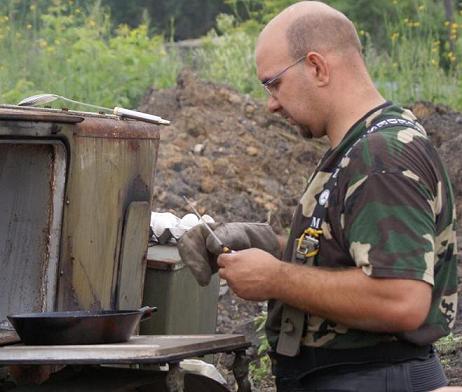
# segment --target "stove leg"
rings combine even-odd
[[[249,373],[249,365],[250,359],[245,353],[245,351],[236,351],[234,360],[232,368],[233,368],[233,373],[238,386],[238,392],[251,392],[251,385],[248,377]]]
[[[169,370],[166,379],[167,388],[169,392],[185,392],[184,385],[184,371],[180,368],[179,363],[169,363]]]

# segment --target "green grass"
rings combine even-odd
[[[47,92],[59,94],[78,100],[111,107],[118,105],[136,107],[141,97],[151,85],[159,89],[174,85],[179,70],[185,66],[193,66],[203,79],[227,84],[246,94],[262,100],[264,95],[256,75],[254,56],[254,49],[258,25],[248,29],[249,21],[242,27],[230,16],[218,17],[217,32],[213,31],[203,38],[201,47],[192,51],[189,56],[179,56],[174,49],[166,50],[163,36],[150,36],[147,22],[135,28],[125,26],[113,27],[107,10],[100,7],[97,1],[88,9],[78,8],[72,0],[54,0],[52,7],[41,15],[33,8],[13,19],[0,9],[0,102],[15,103],[25,96]],[[374,81],[385,97],[401,104],[408,104],[420,99],[445,104],[462,111],[461,67],[462,55],[462,40],[459,35],[462,24],[462,16],[457,14],[454,23],[445,22],[441,12],[436,14],[432,0],[417,1],[414,8],[401,9],[401,2],[392,0],[397,16],[384,24],[388,41],[380,48],[376,47],[367,32],[359,31],[365,46],[365,58]],[[454,44],[449,46],[448,36]]]
[[[4,15],[0,17],[0,45],[0,101],[7,103],[15,103],[25,96],[46,92],[55,93],[86,102],[109,106],[135,106],[148,87],[152,85],[158,88],[165,88],[173,85],[181,65],[174,51],[166,53],[162,36],[149,37],[146,24],[130,30],[127,26],[120,26],[113,32],[109,16],[96,4],[94,8],[86,11],[71,6],[57,0],[55,4],[60,4],[60,8],[55,8],[48,14],[40,16],[40,27],[34,26],[23,21],[11,21]]]

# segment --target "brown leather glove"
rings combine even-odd
[[[202,286],[209,284],[212,274],[218,271],[217,258],[224,250],[203,224],[194,227],[182,235],[178,243],[178,248],[181,259],[191,270],[198,283]],[[268,252],[277,258],[281,258],[281,251],[278,239],[269,224],[260,223],[234,222],[232,223],[213,223],[209,225],[224,245],[233,250],[241,250],[249,248],[258,248]]]

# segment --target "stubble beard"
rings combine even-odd
[[[296,126],[298,129],[299,134],[305,139],[311,139],[313,138],[313,134],[308,126],[297,123],[285,110],[280,113],[282,117],[284,117],[292,126]]]
[[[309,127],[304,125],[296,125],[298,126],[299,134],[305,139],[312,139],[313,137],[313,135]]]

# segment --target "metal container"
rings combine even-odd
[[[7,327],[6,315],[13,313],[89,309],[133,309],[141,306],[146,262],[146,255],[153,184],[159,139],[159,126],[130,120],[122,120],[114,116],[60,110],[26,108],[2,105],[0,109],[0,296],[0,330]]]
[[[217,307],[219,288],[219,278],[216,273],[208,286],[204,287],[199,286],[192,274],[181,260],[176,246],[162,245],[156,245],[148,248],[147,265],[143,303],[154,303],[159,308],[156,316],[142,323],[139,331],[143,334],[214,334],[216,329]]]

